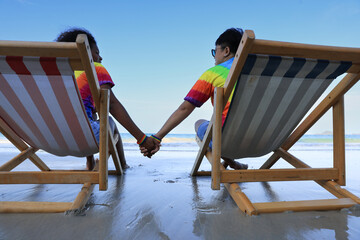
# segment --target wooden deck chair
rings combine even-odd
[[[108,123],[109,107],[109,90],[100,90],[98,81],[88,41],[86,35],[79,35],[75,43],[41,42],[0,41],[0,132],[22,152],[9,161],[2,159],[3,163],[0,167],[0,184],[84,184],[80,192],[73,202],[0,202],[0,212],[61,212],[80,209],[86,204],[95,184],[99,184],[99,190],[107,190],[108,173],[107,160],[111,153],[116,169],[115,174],[122,174],[121,166],[115,144],[116,139],[113,135]],[[99,152],[98,170],[93,171],[69,170],[52,170],[34,153],[40,149],[58,156],[72,156],[83,157]],[[84,70],[87,76],[100,121],[100,139],[98,144],[95,138],[84,108],[74,75],[74,70]],[[26,159],[30,159],[41,171],[11,171]]]
[[[215,89],[214,112],[208,128],[202,141],[198,141],[200,149],[190,175],[207,175],[211,173],[198,170],[204,155],[209,159],[211,166],[212,189],[219,189],[222,182],[240,209],[250,215],[269,212],[296,211],[339,209],[349,207],[360,202],[359,198],[341,187],[345,185],[345,144],[344,121],[344,95],[360,78],[360,48],[333,47],[262,40],[255,39],[255,34],[250,30],[246,30],[236,54],[224,87]],[[256,203],[252,203],[239,187],[239,182],[293,181],[300,180],[313,180],[338,198],[334,199]],[[288,151],[325,112],[331,108],[333,109],[333,168],[312,168],[288,152]],[[263,165],[260,169],[248,170],[225,170],[220,163],[221,156],[233,159],[262,156],[272,152],[274,153]],[[300,122],[335,77],[347,73],[341,81],[304,121]],[[270,169],[280,157],[292,165],[296,169]],[[233,95],[227,117],[222,127],[221,114],[225,105],[233,91]],[[209,143],[212,137],[213,143],[212,151],[208,151]]]

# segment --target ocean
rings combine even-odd
[[[161,150],[170,151],[184,151],[197,152],[199,148],[195,140],[195,134],[168,134],[163,140]],[[320,135],[304,135],[292,148],[292,150],[310,151],[315,150],[327,150],[332,151],[333,147],[333,135]],[[346,146],[346,150],[360,150],[360,134],[353,135],[351,134],[345,136]],[[137,147],[136,141],[130,134],[126,133],[121,134],[124,144],[125,150],[138,150],[138,145]]]
[[[197,152],[199,148],[195,140],[195,134],[169,134],[163,139],[162,144],[161,151],[182,152]],[[332,135],[324,135],[321,134],[317,135],[304,135],[292,148],[293,151],[332,151],[333,147],[332,143],[333,139]],[[350,134],[345,136],[346,146],[346,151],[360,151],[360,134]],[[121,135],[125,151],[139,151],[139,148],[137,144],[135,139],[128,133],[121,133]],[[18,151],[4,136],[0,134],[0,152],[7,152]]]

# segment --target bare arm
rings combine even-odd
[[[185,119],[190,115],[195,108],[195,106],[189,102],[188,101],[184,101],[178,108],[169,118],[165,123],[161,129],[155,135],[161,139],[165,136],[173,129],[177,126]]]
[[[173,129],[177,126],[185,119],[190,115],[195,108],[195,106],[189,102],[188,101],[184,101],[178,108],[168,119],[162,127],[155,135],[157,137],[161,139],[165,136]],[[144,156],[155,154],[158,151],[160,146],[156,146],[158,147],[156,148],[149,153],[149,150],[144,147],[139,148]]]
[[[111,114],[126,130],[138,140],[142,138],[144,134],[137,126],[133,121],[124,107],[116,97],[113,93],[109,86],[105,84],[100,87],[103,88],[110,89],[110,108],[109,110]]]
[[[110,91],[110,108],[109,110],[111,114],[127,131],[139,141],[144,135],[144,134],[133,121],[128,113],[124,107],[116,97],[113,93],[110,87],[110,85],[106,84],[105,84],[100,87],[102,88],[109,89]],[[156,147],[153,140],[148,138],[141,146],[143,146],[150,150],[154,149]]]

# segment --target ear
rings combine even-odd
[[[224,57],[228,57],[231,53],[229,46],[226,46],[224,50]]]

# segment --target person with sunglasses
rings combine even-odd
[[[200,107],[210,98],[213,105],[214,97],[214,87],[223,87],[232,64],[238,47],[244,31],[240,28],[230,28],[219,36],[215,43],[215,49],[210,50],[215,60],[215,66],[205,71],[190,90],[183,102],[173,114],[169,118],[158,132],[152,136],[160,145],[161,139],[165,136],[191,114],[196,107]],[[195,130],[200,140],[204,137],[209,121],[202,119],[195,122]],[[225,168],[229,166],[234,169],[247,169],[248,165],[237,162],[233,159],[229,159],[223,158],[224,160],[223,164]],[[222,116],[223,124],[229,108],[232,95],[231,95],[223,111]],[[141,148],[141,152],[145,155],[148,155],[148,150],[145,148]],[[159,149],[157,148],[150,153],[153,154]],[[210,142],[210,149],[212,145]]]

